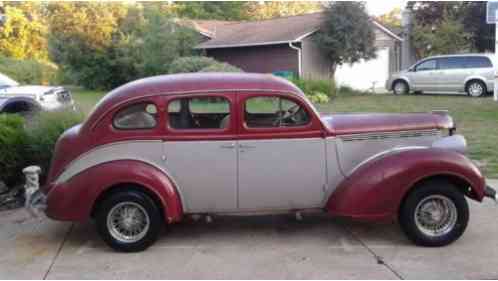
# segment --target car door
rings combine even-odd
[[[326,162],[325,141],[321,134],[320,126],[316,117],[303,103],[285,96],[275,95],[241,94],[239,98],[241,122],[239,141],[239,164],[238,189],[239,209],[245,210],[293,209],[319,207],[323,204],[326,180]]]
[[[415,66],[411,72],[409,73],[409,77],[414,91],[419,91],[429,91],[428,92],[437,90],[438,85],[437,84],[437,59],[430,59],[422,62]]]
[[[470,69],[466,68],[466,57],[456,56],[458,57],[446,57],[438,58],[439,77],[437,77],[437,80],[439,91],[444,92],[450,92],[454,93],[462,90],[463,88],[462,86],[466,78],[470,74]]]
[[[198,94],[166,97],[166,117],[167,131],[164,143],[164,166],[166,170],[174,180],[182,197],[184,212],[212,212],[235,211],[237,207],[237,148],[235,118],[233,107],[235,99],[233,94]]]

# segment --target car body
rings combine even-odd
[[[493,54],[460,54],[458,55],[446,55],[429,57],[419,61],[406,70],[393,74],[386,82],[386,89],[392,91],[396,94],[402,94],[412,92],[440,94],[457,94],[466,93],[471,96],[476,97],[483,96],[494,89],[495,63]]]
[[[12,79],[0,73],[0,112],[9,113],[14,113],[27,112],[39,110],[50,111],[68,108],[74,109],[74,103],[70,91],[62,87],[58,87],[37,85],[21,85]]]
[[[142,234],[138,238],[119,234],[119,229],[145,219],[148,231],[157,231],[155,219],[170,224],[181,221],[186,215],[241,214],[259,214],[284,212],[325,211],[332,215],[372,221],[390,221],[398,219],[405,200],[418,187],[431,191],[426,185],[441,182],[462,201],[464,195],[478,201],[493,195],[477,167],[463,155],[466,146],[464,137],[455,134],[453,119],[444,112],[399,114],[320,114],[299,89],[287,80],[264,74],[207,73],[158,76],[129,83],[110,92],[96,106],[85,122],[66,131],[58,140],[47,181],[42,190],[47,202],[46,215],[56,220],[81,221],[94,217],[103,238],[115,249],[129,251],[145,249],[157,235]],[[435,244],[442,245],[455,239],[446,237]]]

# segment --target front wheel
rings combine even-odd
[[[156,241],[161,229],[162,221],[159,209],[153,200],[145,194],[135,191],[125,191],[116,193],[105,199],[99,207],[96,220],[98,232],[106,243],[112,248],[118,251],[129,252],[135,252],[144,250]]]
[[[409,93],[409,88],[408,84],[404,81],[400,80],[396,81],[395,81],[392,88],[394,94],[397,95],[404,95]]]
[[[403,230],[412,241],[418,245],[424,246],[435,247],[448,245],[459,238],[464,232],[468,223],[469,217],[468,205],[462,192],[459,191],[457,186],[445,181],[429,181],[419,186],[409,194],[401,207],[399,216],[400,224]]]

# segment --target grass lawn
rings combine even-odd
[[[322,112],[425,112],[438,109],[447,109],[453,117],[457,125],[457,132],[464,135],[467,139],[469,148],[469,156],[483,165],[482,169],[488,178],[498,178],[498,103],[494,102],[491,97],[485,98],[469,98],[465,96],[444,96],[422,95],[397,96],[389,95],[356,95],[342,96],[339,93],[339,97],[326,104],[316,106]],[[73,91],[75,101],[83,111],[89,112],[94,105],[105,93],[75,89]]]

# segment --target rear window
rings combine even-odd
[[[491,68],[492,66],[492,64],[489,58],[487,57],[479,57],[475,56],[477,57],[467,57],[467,68]]]

